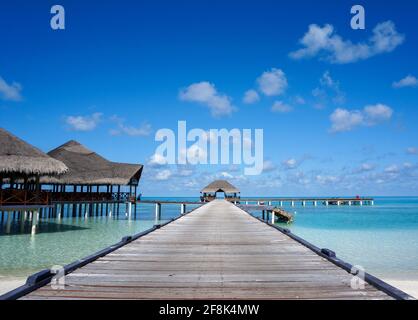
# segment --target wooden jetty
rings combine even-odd
[[[292,223],[293,221],[293,215],[286,211],[281,208],[275,207],[277,206],[255,205],[243,205],[241,204],[238,206],[246,211],[261,211],[262,213],[262,219],[266,221],[271,221],[271,223],[281,222]]]
[[[320,204],[327,206],[333,205],[336,206],[346,205],[350,206],[355,205],[361,206],[366,205],[374,205],[374,198],[366,197],[325,197],[302,198],[298,197],[288,198],[266,197],[258,198],[245,198],[242,197],[238,198],[232,198],[228,199],[229,201],[242,203],[247,205],[252,204],[262,205],[262,204],[271,206],[273,203],[278,204],[281,208],[285,203],[293,207],[298,203],[302,206],[307,206],[309,203],[313,206],[317,206]]]
[[[27,285],[17,289],[3,297],[10,299],[22,298],[27,300],[36,299],[394,299],[408,299],[412,297],[366,273],[364,286],[351,287],[356,283],[356,277],[349,273],[351,266],[340,260],[329,250],[317,248],[294,235],[289,230],[279,228],[255,218],[234,204],[225,200],[214,200],[198,208],[163,226],[130,238],[91,257],[79,261],[66,267],[65,285],[51,287],[48,271],[29,278]]]

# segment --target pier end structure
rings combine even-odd
[[[239,202],[240,198],[240,190],[227,181],[225,180],[215,180],[201,190],[201,198],[200,196],[202,202],[208,202],[213,200],[219,198],[218,194],[221,194],[221,198],[223,198],[229,201],[234,202]]]

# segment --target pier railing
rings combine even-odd
[[[49,201],[49,196],[48,192],[40,191],[34,191],[11,189],[4,189],[0,191],[0,206],[5,206],[28,205],[47,205]]]
[[[128,192],[67,192],[49,192],[51,200],[51,202],[65,202],[67,203],[76,202],[133,202],[137,201],[135,195]]]

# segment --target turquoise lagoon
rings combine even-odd
[[[354,265],[362,266],[367,272],[383,278],[401,280],[418,280],[418,197],[375,197],[375,206],[327,206],[319,205],[315,207],[310,204],[303,208],[299,203],[296,207],[284,206],[287,211],[294,214],[295,220],[292,225],[278,224],[289,229],[295,234],[321,248],[327,248],[335,251],[338,257]],[[260,216],[256,211],[253,215]]]
[[[62,266],[84,257],[120,241],[124,236],[133,235],[150,228],[156,223],[154,213],[155,208],[153,204],[137,204],[136,212],[132,212],[131,219],[126,216],[126,205],[120,205],[118,214],[113,213],[111,217],[102,216],[85,218],[81,217],[73,218],[66,212],[64,217],[59,220],[55,218],[41,219],[36,234],[31,236],[31,222],[27,221],[23,225],[20,220],[14,219],[11,224],[7,222],[7,213],[1,221],[0,228],[0,278],[12,278],[25,277],[42,269],[49,268],[55,265]],[[172,218],[177,217],[180,213],[180,206],[176,204],[162,205],[162,214],[160,224]],[[188,205],[187,210],[192,209],[198,205]],[[193,201],[198,199],[183,199]]]
[[[287,210],[295,215],[294,223],[286,226],[296,234],[317,246],[334,250],[339,257],[352,264],[361,265],[368,272],[380,277],[403,280],[418,280],[418,197],[376,197],[374,206],[332,206],[326,207],[321,205],[314,207],[310,204],[303,208],[299,203],[294,207],[284,206]],[[30,222],[23,224],[18,219],[7,226],[7,216],[2,220],[0,226],[0,277],[25,277],[37,271],[56,265],[64,265],[76,260],[117,242],[124,236],[131,235],[150,228],[154,223],[154,205],[142,204],[137,206],[136,212],[129,220],[125,214],[125,206],[121,206],[118,214],[111,217],[99,217],[79,218],[65,217],[61,220],[53,219],[41,220],[37,234],[30,235]],[[180,212],[179,205],[162,205],[162,221],[178,216]],[[175,198],[176,200],[197,200],[197,198]],[[260,212],[253,212],[257,217]],[[165,198],[170,201],[174,198]],[[188,209],[195,207],[190,205]]]

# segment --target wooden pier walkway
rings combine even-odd
[[[21,299],[392,299],[389,295],[368,284],[363,289],[353,290],[350,285],[352,275],[283,233],[253,217],[230,202],[223,200],[214,200],[175,221],[156,230],[71,273],[65,277],[65,287],[61,289],[52,289],[50,285],[41,287]]]

